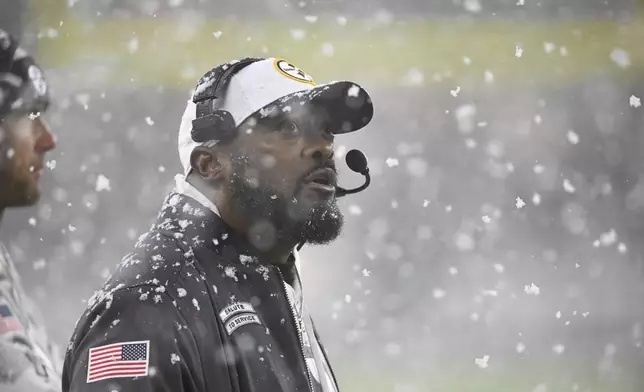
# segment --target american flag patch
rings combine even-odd
[[[15,331],[19,331],[23,329],[22,325],[18,319],[12,312],[8,305],[4,304],[0,304],[0,335],[5,334],[9,332]]]
[[[147,376],[149,367],[149,340],[147,341],[142,341],[124,342],[106,345],[90,349],[89,354],[87,377],[87,382],[90,383],[102,380],[116,378]]]

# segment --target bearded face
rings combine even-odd
[[[44,154],[55,147],[54,139],[47,125],[40,116],[25,115],[6,118],[0,123],[0,186],[3,190],[0,196],[0,207],[11,207],[33,205],[40,199],[39,179],[44,166]]]
[[[311,173],[321,170],[336,171],[333,161],[320,162],[312,168],[295,170],[291,168],[298,166],[295,162],[277,157],[258,159],[252,159],[242,156],[234,156],[233,161],[233,172],[229,187],[233,202],[252,222],[248,234],[255,247],[264,250],[270,249],[278,240],[286,240],[290,242],[307,242],[313,244],[325,244],[334,240],[339,236],[343,223],[343,216],[338,206],[334,192],[326,192],[315,189],[316,185],[311,185]],[[266,160],[274,163],[266,166]]]

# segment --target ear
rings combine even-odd
[[[228,174],[225,169],[226,167],[224,154],[215,149],[197,145],[191,153],[190,160],[193,171],[205,180],[221,182],[227,180]]]

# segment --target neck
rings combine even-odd
[[[289,241],[282,237],[279,232],[276,232],[273,225],[264,221],[255,221],[240,232],[245,233],[245,237],[253,248],[256,249],[260,257],[271,262],[273,264],[283,264],[287,262],[292,253],[296,245],[295,241]]]
[[[268,222],[256,219],[248,215],[243,209],[235,207],[235,201],[219,189],[217,189],[198,176],[193,176],[189,175],[187,181],[196,189],[216,206],[220,216],[227,225],[239,236],[244,239],[250,248],[249,251],[258,257],[268,261],[273,264],[283,264],[287,262],[297,244],[296,240],[286,240],[280,233],[275,231],[274,226]]]

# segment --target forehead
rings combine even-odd
[[[28,113],[24,111],[13,112],[4,117],[0,122],[6,130],[12,133],[19,133],[34,129],[45,128],[47,127],[46,123],[42,117],[42,113],[36,112],[32,113]]]
[[[244,123],[246,126],[261,131],[271,131],[278,130],[285,125],[291,123],[295,123],[301,131],[319,131],[325,129],[329,123],[329,116],[325,109],[314,105],[302,105],[299,104],[278,109],[263,111],[256,113],[247,119]]]

